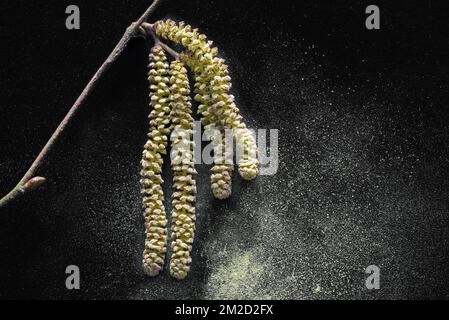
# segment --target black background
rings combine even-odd
[[[138,179],[140,152],[145,141],[147,108],[146,63],[150,43],[135,38],[101,82],[38,171],[49,180],[45,187],[0,210],[0,298],[128,298],[151,299],[178,298],[446,298],[449,294],[447,277],[449,233],[448,198],[448,26],[444,1],[374,1],[381,9],[381,30],[370,31],[365,28],[365,9],[372,1],[165,1],[151,21],[168,16],[196,26],[213,40],[229,63],[235,91],[243,116],[251,128],[279,128],[279,173],[247,184],[235,177],[233,199],[221,203],[211,198],[206,167],[200,166],[198,205],[199,217],[191,275],[183,282],[176,282],[166,274],[152,280],[141,274],[141,252],[143,248],[143,230]],[[0,13],[0,194],[6,193],[20,179],[94,72],[116,44],[130,22],[140,16],[150,1],[2,1]],[[249,260],[246,274],[255,279],[249,287],[243,285],[226,293],[229,283],[241,281],[225,272],[214,278],[222,265],[232,270],[232,258],[246,254]],[[382,288],[374,293],[364,288],[365,266],[376,264],[382,269]],[[77,291],[66,290],[64,269],[71,263],[81,267],[82,289]],[[81,9],[81,30],[72,31],[65,29],[65,7],[76,3]],[[267,261],[258,273],[262,260]]]

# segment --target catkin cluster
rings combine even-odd
[[[252,180],[259,174],[259,163],[257,159],[257,149],[254,137],[242,121],[234,100],[234,96],[230,94],[231,82],[227,66],[224,60],[218,57],[218,50],[211,41],[207,41],[207,37],[184,23],[177,23],[171,20],[159,21],[155,24],[156,35],[187,47],[187,53],[182,55],[182,58],[195,74],[195,100],[200,103],[199,109],[204,125],[211,129],[222,133],[225,129],[231,129],[237,145],[241,150],[241,156],[238,160],[239,172],[243,179]],[[216,160],[215,166],[219,176],[212,179],[213,188],[229,188],[229,190],[218,189],[219,192],[214,192],[214,196],[223,197],[230,196],[230,179],[226,180],[232,174],[232,166],[226,163],[227,153],[223,156]]]
[[[172,213],[170,233],[171,242],[170,275],[177,279],[184,279],[190,270],[191,254],[195,231],[195,199],[196,191],[194,157],[193,122],[189,80],[186,65],[193,71],[195,80],[194,91],[194,98],[199,104],[198,109],[205,131],[213,145],[214,164],[211,170],[211,187],[215,198],[224,199],[230,197],[233,166],[232,151],[234,139],[239,150],[238,166],[241,177],[248,180],[254,179],[258,175],[259,169],[255,139],[244,123],[230,91],[231,87],[231,79],[225,61],[218,57],[218,51],[204,35],[187,25],[168,20],[157,22],[154,26],[155,33],[159,36],[185,46],[187,50],[169,64],[162,48],[163,45],[158,38],[150,53],[149,74],[148,79],[150,83],[150,130],[143,154],[141,177],[146,234],[143,262],[145,273],[151,276],[158,275],[164,265],[167,237],[167,224],[161,174],[163,161],[162,157],[166,152],[169,133],[171,144],[171,166],[173,173]]]
[[[141,163],[142,167],[141,174],[141,191],[143,195],[144,216],[145,220],[146,234],[145,247],[143,257],[143,264],[144,272],[151,276],[157,275],[163,267],[166,249],[166,237],[167,233],[166,226],[167,222],[165,209],[163,203],[164,197],[161,185],[163,182],[161,175],[163,162],[162,155],[166,153],[167,139],[170,121],[169,91],[169,67],[166,56],[163,50],[160,46],[156,46],[151,49],[150,58],[148,79],[150,83],[150,106],[152,110],[149,116],[150,129],[148,135],[148,140],[145,144]]]

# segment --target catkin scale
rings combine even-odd
[[[172,123],[171,127],[172,131],[171,138],[172,145],[171,158],[171,162],[173,173],[173,188],[171,238],[171,243],[172,253],[170,261],[170,274],[177,279],[184,279],[190,269],[190,264],[192,260],[190,256],[194,237],[196,216],[195,218],[195,196],[196,192],[194,160],[193,151],[194,147],[193,136],[193,121],[190,98],[190,86],[187,71],[182,62],[178,60],[174,60],[170,66],[171,111],[170,116]]]
[[[231,79],[228,73],[228,68],[223,59],[217,57],[218,52],[217,48],[212,47],[212,42],[207,40],[206,36],[198,33],[198,29],[193,29],[182,22],[178,24],[171,20],[159,21],[155,24],[155,29],[157,34],[162,37],[186,46],[190,54],[182,56],[186,63],[193,70],[196,75],[196,83],[195,90],[196,94],[195,99],[200,103],[199,110],[206,122],[214,124],[215,128],[231,128],[237,144],[242,150],[242,155],[238,160],[239,172],[242,177],[247,180],[255,179],[259,172],[259,163],[257,159],[257,149],[254,137],[241,120],[238,109],[235,104],[233,96],[229,94],[231,86]]]
[[[163,202],[164,196],[161,186],[163,182],[161,175],[163,161],[162,156],[166,151],[170,120],[169,116],[170,112],[169,95],[170,95],[169,84],[169,73],[167,59],[163,50],[159,45],[152,48],[149,57],[149,69],[148,78],[150,85],[150,103],[151,111],[149,117],[149,121],[150,127],[148,135],[148,139],[144,147],[141,164],[141,192],[143,196],[143,203],[146,233],[145,246],[143,257],[143,268],[145,273],[150,276],[156,276],[162,269],[164,264],[166,249],[167,232],[166,227],[167,221],[165,209]]]

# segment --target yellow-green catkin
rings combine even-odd
[[[195,100],[200,103],[198,107],[198,112],[202,114],[201,120],[204,126],[205,131],[209,137],[213,146],[214,154],[214,164],[211,170],[211,187],[214,197],[220,199],[226,199],[231,195],[232,185],[232,173],[233,171],[232,156],[228,150],[231,146],[226,147],[226,143],[225,131],[223,127],[219,122],[214,107],[210,98],[211,94],[211,88],[209,85],[209,77],[203,74],[195,76]],[[189,58],[184,58],[185,61],[190,62]]]
[[[255,178],[259,172],[259,163],[257,159],[257,148],[254,138],[246,126],[241,120],[238,109],[235,104],[233,95],[229,94],[231,86],[231,79],[228,73],[228,68],[223,59],[217,57],[218,49],[212,46],[212,42],[207,40],[206,36],[198,33],[198,29],[193,29],[182,22],[178,24],[170,19],[163,21],[158,21],[155,25],[155,29],[157,34],[162,37],[183,45],[188,48],[189,54],[182,56],[186,63],[195,72],[197,85],[195,89],[196,94],[195,99],[201,104],[199,110],[206,122],[212,123],[215,128],[222,130],[222,129],[231,128],[235,139],[238,146],[242,148],[243,155],[238,161],[240,175],[245,179],[250,180]]]
[[[195,218],[195,200],[196,188],[195,179],[196,171],[194,167],[194,160],[193,121],[190,97],[190,86],[187,71],[182,62],[178,60],[174,60],[170,66],[171,111],[170,116],[172,123],[171,127],[172,131],[171,138],[172,144],[171,159],[171,163],[173,171],[173,188],[171,238],[171,243],[172,253],[170,263],[170,275],[177,279],[184,279],[190,269],[190,264],[192,260],[190,255],[192,248],[194,237],[196,216]]]
[[[162,269],[164,264],[166,249],[167,232],[166,227],[167,222],[166,213],[163,202],[164,198],[163,190],[161,186],[163,182],[161,175],[163,161],[162,156],[166,151],[170,121],[169,115],[170,111],[169,67],[166,56],[163,50],[160,46],[154,46],[150,53],[149,71],[148,78],[150,85],[150,103],[151,111],[149,117],[149,121],[150,127],[148,135],[148,140],[144,146],[141,175],[141,191],[143,195],[143,203],[146,233],[145,246],[143,257],[143,268],[145,273],[150,276],[156,276]]]

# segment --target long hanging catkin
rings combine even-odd
[[[171,111],[170,115],[172,122],[172,133],[171,137],[172,145],[171,157],[173,173],[173,198],[172,203],[173,207],[172,216],[171,237],[172,241],[171,243],[172,253],[170,263],[170,274],[177,279],[184,279],[190,269],[190,264],[192,260],[190,254],[194,238],[195,226],[195,202],[196,186],[194,178],[196,171],[194,167],[194,162],[193,121],[190,98],[190,89],[187,71],[182,62],[178,60],[174,60],[170,66]]]
[[[195,77],[195,100],[200,103],[198,109],[198,111],[202,116],[201,120],[204,126],[205,130],[208,134],[213,146],[214,152],[214,164],[211,170],[211,186],[214,196],[219,199],[226,199],[231,195],[232,177],[233,168],[231,155],[225,149],[225,131],[223,127],[219,122],[214,107],[210,98],[212,94],[210,84],[210,77],[205,74],[200,74]],[[190,58],[182,56],[187,63],[191,62]]]
[[[171,20],[159,21],[155,24],[155,30],[158,35],[164,38],[186,46],[191,55],[184,55],[186,64],[195,72],[197,83],[201,83],[198,88],[196,86],[196,95],[195,99],[203,105],[199,110],[204,118],[211,118],[210,122],[214,124],[216,128],[231,128],[235,139],[238,146],[242,148],[242,157],[238,160],[239,172],[242,178],[249,180],[254,179],[259,173],[259,163],[257,159],[257,148],[254,138],[244,123],[240,121],[241,117],[234,101],[234,97],[229,93],[231,86],[231,79],[228,74],[228,68],[223,59],[217,57],[218,52],[217,48],[212,48],[212,42],[207,40],[206,36],[198,33],[198,29],[193,29],[182,22],[178,24]]]
[[[166,236],[167,232],[166,227],[167,221],[166,214],[163,202],[164,198],[163,192],[161,186],[163,182],[161,175],[163,161],[162,156],[166,151],[169,129],[170,120],[169,116],[170,112],[169,97],[170,92],[169,87],[169,67],[166,56],[163,49],[157,45],[151,49],[150,58],[148,79],[150,83],[150,106],[152,109],[149,116],[150,129],[148,135],[148,140],[144,146],[141,175],[141,191],[143,195],[143,201],[146,232],[145,248],[143,255],[143,268],[145,273],[150,276],[156,276],[163,268],[166,250]]]
[[[199,104],[198,111],[202,116],[201,120],[204,126],[205,131],[208,133],[214,149],[214,164],[211,170],[211,187],[214,196],[219,199],[226,199],[231,195],[232,185],[232,177],[233,167],[231,155],[225,149],[225,128],[220,121],[217,108],[212,97],[217,96],[212,83],[215,73],[206,68],[201,68],[201,65],[198,66],[195,59],[192,59],[187,53],[180,56],[195,73],[195,84],[194,88],[195,94],[195,99]]]

